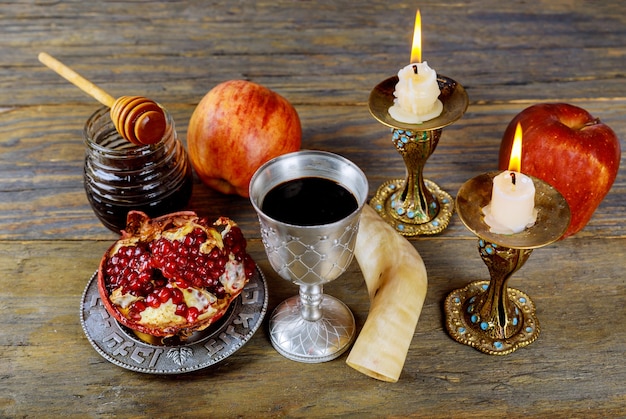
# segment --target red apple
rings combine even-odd
[[[562,238],[570,236],[581,230],[588,222],[596,209],[611,187],[617,175],[621,157],[620,142],[613,130],[582,108],[566,103],[547,103],[530,106],[515,116],[506,129],[501,143],[499,155],[499,169],[507,169],[516,126],[519,121],[522,128],[522,172],[544,180],[558,190],[568,202],[571,212],[571,223]]]
[[[190,160],[200,179],[207,185],[223,193],[248,197],[248,188],[252,175],[265,162],[277,156],[300,149],[302,133],[300,120],[297,112],[287,99],[267,88],[258,84],[242,80],[230,80],[217,85],[204,96],[195,109],[189,122],[187,141]]]

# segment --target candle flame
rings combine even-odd
[[[422,59],[421,42],[421,16],[419,8],[416,13],[413,38],[411,53],[411,63],[421,63]]]
[[[521,125],[522,124],[518,123],[516,129],[509,162],[508,170],[510,171],[521,172],[522,143],[522,130]]]

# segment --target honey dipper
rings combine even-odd
[[[147,98],[138,96],[123,96],[116,99],[100,88],[45,52],[41,52],[38,56],[39,61],[104,105],[110,107],[110,115],[115,127],[121,136],[133,144],[142,145],[157,143],[163,136],[167,125],[164,112],[157,103]]]

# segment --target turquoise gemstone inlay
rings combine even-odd
[[[489,326],[490,325],[486,322],[481,322],[480,326],[482,330],[487,330]]]
[[[477,323],[479,319],[477,315],[472,315],[470,319],[472,322],[473,323]]]
[[[512,319],[512,323],[515,327],[518,323],[518,318],[516,317],[515,317]]]
[[[484,284],[480,287],[484,290],[487,290],[488,286],[488,284]]]
[[[524,297],[520,297],[519,300],[519,302],[523,304],[526,303],[526,299]]]
[[[383,206],[381,204],[377,204],[375,207],[376,210],[380,212],[381,210],[382,212]]]
[[[403,224],[398,224],[396,228],[400,231],[404,231],[405,227]]]
[[[432,225],[436,227],[440,225],[438,224],[440,224],[438,220],[436,220],[436,219],[432,221]]]
[[[398,215],[403,215],[405,212],[404,208],[401,207],[396,210],[396,211]]]
[[[468,305],[467,312],[470,313],[474,311],[474,309],[473,305],[470,305],[469,307]]]
[[[494,343],[494,347],[499,350],[502,349],[503,345],[502,342],[497,341],[495,342]]]
[[[457,329],[460,334],[464,334],[466,331],[467,330],[463,327],[460,327]]]
[[[533,330],[533,328],[529,326],[527,327],[525,328],[527,329],[525,329],[527,333],[531,333]]]
[[[491,255],[494,254],[494,250],[493,247],[489,246],[488,245],[485,249],[487,253]]]
[[[459,297],[455,297],[453,301],[454,301],[455,304],[459,304],[460,303],[460,299]]]
[[[473,303],[476,299],[476,296],[474,296],[469,299],[469,303]]]

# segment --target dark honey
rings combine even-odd
[[[112,231],[118,232],[125,227],[127,213],[131,210],[140,210],[153,217],[184,209],[191,197],[193,180],[192,169],[182,144],[177,138],[173,123],[169,114],[165,112],[168,123],[168,127],[162,140],[154,145],[136,146],[123,139],[117,132],[110,118],[108,108],[101,108],[87,122],[84,133],[87,146],[84,169],[84,185],[87,197],[94,212],[101,222]]]

